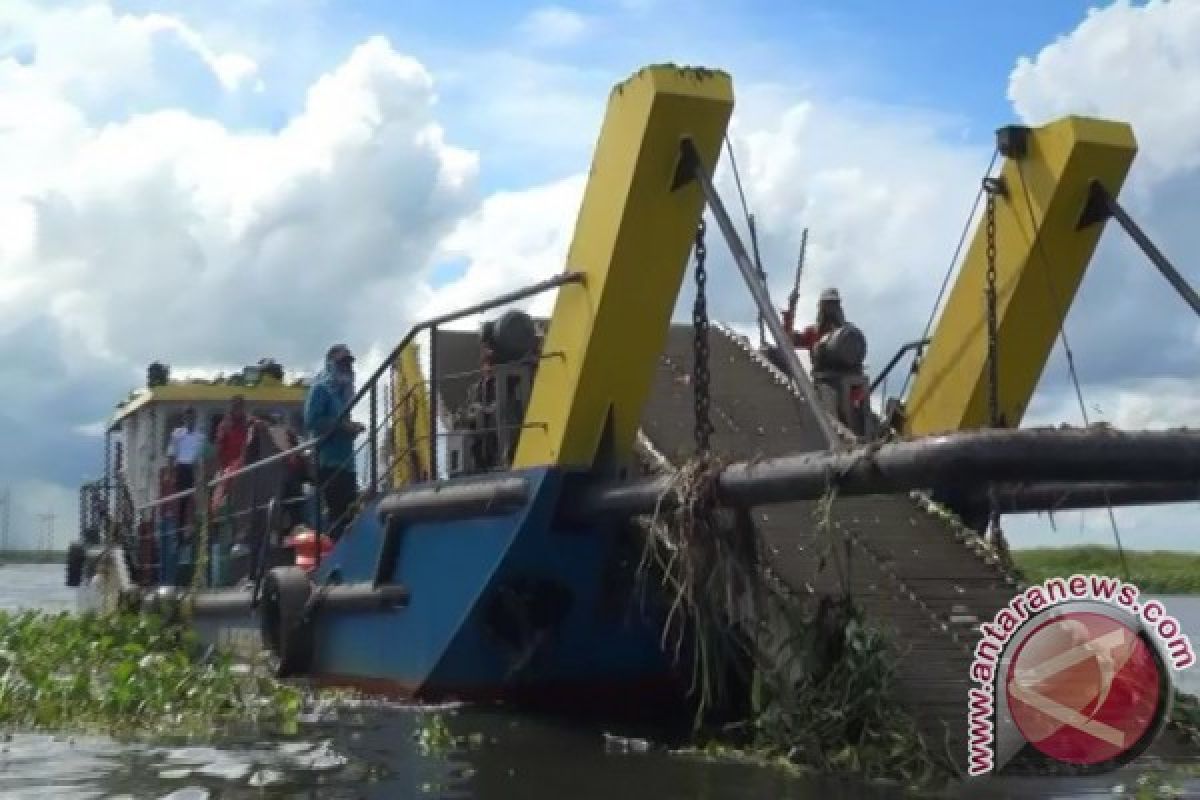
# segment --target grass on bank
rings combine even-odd
[[[125,736],[207,736],[226,726],[270,727],[282,731],[294,729],[302,698],[297,690],[274,681],[264,670],[242,665],[202,647],[192,632],[166,625],[156,617],[144,615],[51,614],[31,611],[19,613],[0,612],[0,725],[10,729],[67,730]]]
[[[1095,573],[1124,578],[1121,562],[1116,549],[1098,546],[1079,546],[1059,548],[1038,548],[1013,551],[1013,559],[1028,581],[1035,583],[1053,577],[1067,577],[1076,573]],[[1166,594],[1200,594],[1200,553],[1168,551],[1135,551],[1125,550],[1125,554],[1130,574],[1127,580],[1145,593]]]

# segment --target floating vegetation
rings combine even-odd
[[[956,773],[951,758],[926,744],[913,719],[893,697],[894,662],[889,644],[880,632],[870,627],[846,592],[844,554],[828,520],[832,494],[817,506],[817,529],[825,534],[821,564],[832,563],[844,589],[840,596],[797,596],[768,572],[750,515],[716,507],[713,480],[720,465],[708,459],[689,463],[673,475],[671,509],[640,523],[648,535],[639,574],[643,583],[656,582],[667,595],[668,609],[664,637],[678,659],[691,652],[691,696],[697,709],[696,734],[711,741],[695,753],[786,765],[794,769],[853,773],[871,780],[917,785],[938,784]]]
[[[265,671],[204,649],[192,632],[164,624],[159,618],[147,615],[50,614],[30,611],[17,614],[0,612],[0,725],[24,729],[94,731],[123,736],[160,735],[193,737],[210,735],[224,726],[250,726],[288,732],[294,729],[303,698],[298,690],[275,682]]]

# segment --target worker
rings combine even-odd
[[[480,378],[471,388],[468,394],[465,412],[467,429],[471,431],[469,435],[469,454],[473,471],[482,471],[497,467],[499,458],[499,441],[496,416],[495,353],[494,323],[488,320],[482,327],[480,343]]]
[[[841,304],[840,295],[836,288],[823,290],[818,301],[816,322],[799,332],[794,332],[794,321],[786,308],[783,312],[783,328],[791,336],[794,347],[808,349],[815,359],[817,355],[817,346],[826,335],[846,324],[845,314]],[[813,369],[817,370],[821,368],[814,360]]]
[[[192,408],[187,408],[183,414],[182,423],[172,431],[168,444],[167,453],[168,468],[173,478],[173,491],[177,493],[188,491],[186,495],[179,500],[177,524],[182,527],[188,523],[191,506],[191,493],[195,485],[195,472],[197,463],[202,459],[205,440],[204,435],[196,430],[196,411]]]
[[[354,446],[355,438],[365,430],[365,426],[343,415],[354,396],[354,356],[345,344],[335,344],[327,351],[324,369],[318,375],[309,389],[304,408],[304,424],[310,434],[319,438],[317,446],[317,481],[326,510],[330,536],[334,541],[338,540],[349,521],[350,510],[358,494]]]
[[[229,409],[218,425],[216,435],[217,470],[221,472],[241,466],[245,447],[250,433],[250,422],[246,413],[244,397],[236,394],[231,400]]]
[[[810,353],[812,376],[815,383],[828,387],[834,397],[833,404],[837,409],[840,420],[858,434],[864,431],[866,407],[866,389],[863,369],[867,345],[861,330],[846,320],[837,288],[828,288],[818,298],[816,321],[798,333],[794,329],[794,321],[787,309],[783,313],[783,325],[794,347],[807,349]],[[772,361],[782,368],[780,354],[776,351],[768,354]]]

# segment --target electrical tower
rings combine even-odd
[[[38,515],[38,518],[46,525],[42,532],[41,551],[48,552],[53,548],[51,547],[54,537],[54,523],[56,518],[56,514],[52,512]]]

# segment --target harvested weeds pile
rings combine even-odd
[[[749,513],[715,507],[714,478],[721,464],[713,459],[697,459],[677,469],[667,495],[675,495],[653,517],[637,520],[646,541],[638,574],[643,587],[653,583],[666,593],[670,607],[663,641],[690,672],[697,731],[717,739],[722,745],[822,771],[851,771],[877,779],[924,784],[953,774],[953,761],[926,745],[915,722],[894,698],[892,658],[885,638],[867,624],[848,591],[835,595],[796,596],[768,573],[761,539]],[[827,519],[832,495],[817,506],[815,525],[824,530],[821,562],[842,569],[840,554]]]

